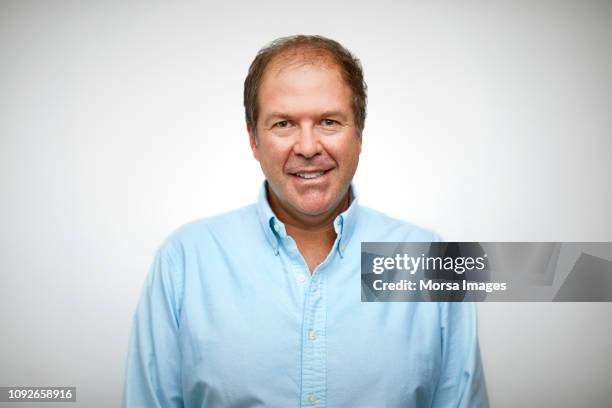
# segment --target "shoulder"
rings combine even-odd
[[[359,205],[359,227],[377,239],[370,239],[373,241],[377,240],[384,241],[424,241],[422,242],[442,241],[442,238],[434,231],[428,228],[397,218],[391,216],[369,207]]]
[[[216,215],[200,218],[186,223],[175,229],[163,242],[159,250],[174,258],[184,258],[186,253],[196,250],[204,245],[211,244],[221,241],[230,240],[246,230],[252,230],[258,221],[257,217],[255,204],[249,205]]]

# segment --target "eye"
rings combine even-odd
[[[327,126],[332,126],[336,124],[337,122],[335,120],[331,119],[324,119],[320,122],[324,125]]]
[[[290,126],[290,122],[287,120],[282,120],[284,121],[280,121],[274,124],[274,127],[284,129],[284,128],[288,128]]]

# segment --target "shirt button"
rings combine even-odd
[[[310,406],[314,406],[316,405],[318,401],[316,396],[314,395],[310,395],[308,398],[308,403]]]
[[[278,224],[274,224],[274,229],[277,233],[280,229],[280,228]]]
[[[341,249],[342,252],[345,252],[346,248],[346,245],[342,244],[340,249]]]
[[[297,278],[298,282],[301,283],[305,283],[306,281],[306,277],[302,275],[298,275]]]
[[[316,331],[312,330],[310,330],[308,334],[308,336],[309,340],[314,341],[317,339],[317,335]]]

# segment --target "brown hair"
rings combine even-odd
[[[331,58],[331,61],[337,65],[344,80],[352,92],[352,106],[358,138],[361,137],[365,122],[367,98],[367,86],[364,80],[362,67],[360,61],[349,51],[339,43],[324,36],[296,35],[276,39],[260,50],[251,64],[246,78],[244,82],[244,102],[246,122],[256,138],[256,128],[259,110],[258,101],[258,92],[262,77],[267,66],[274,58],[283,54],[297,55],[299,51],[303,50],[316,58]]]

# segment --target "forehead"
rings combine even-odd
[[[262,114],[269,110],[281,110],[292,111],[302,109],[330,109],[345,110],[351,108],[351,91],[343,77],[340,68],[330,55],[324,53],[308,54],[294,52],[290,54],[282,54],[274,57],[265,68],[259,88],[259,109]]]

